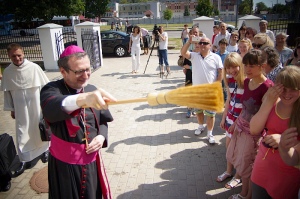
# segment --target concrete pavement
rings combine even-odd
[[[109,106],[115,121],[109,124],[109,147],[102,150],[107,173],[110,183],[113,198],[120,199],[184,199],[227,198],[234,193],[239,193],[241,186],[232,190],[223,189],[225,182],[218,184],[215,180],[218,175],[225,171],[226,163],[225,135],[219,126],[221,114],[217,114],[214,132],[216,140],[216,145],[209,145],[205,138],[206,132],[199,136],[194,136],[194,130],[198,127],[196,117],[186,118],[186,107],[181,107],[174,105],[162,105],[151,108],[146,102],[129,104]],[[128,99],[144,97],[149,93],[154,92],[167,91],[184,85],[184,75],[177,65],[179,50],[169,50],[169,62],[171,66],[172,74],[166,79],[159,78],[157,67],[158,63],[158,56],[150,57],[146,73],[143,74],[149,56],[141,55],[141,67],[138,74],[131,74],[131,57],[122,58],[104,57],[104,66],[93,73],[90,79],[90,83],[107,90],[118,99]],[[37,199],[48,198],[48,194],[39,194],[32,190],[28,183],[34,172],[47,165],[39,161],[37,165],[31,169],[27,170],[20,176],[12,179],[12,188],[7,192],[0,192],[0,199],[33,198]],[[0,133],[6,132],[15,137],[14,122],[10,117],[10,112],[3,112],[3,92],[0,92],[0,107],[1,113],[0,124]],[[45,72],[51,80],[60,76],[59,72]],[[156,51],[152,53],[156,55]]]

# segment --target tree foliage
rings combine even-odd
[[[213,13],[214,16],[218,16],[220,13],[218,9],[216,8],[214,8]]]
[[[252,10],[250,6],[251,4],[251,0],[243,0],[241,4],[239,6],[239,13],[240,15],[251,14],[251,10]]]
[[[163,18],[168,21],[172,18],[173,14],[173,11],[170,9],[168,8],[164,10],[163,13]],[[167,21],[167,25],[168,27],[168,23]]]
[[[280,4],[276,4],[272,7],[274,8],[271,8],[271,12],[277,14],[289,14],[290,12],[291,7],[287,5]]]
[[[172,18],[173,14],[173,11],[171,9],[167,8],[167,9],[163,11],[163,18],[168,21]]]
[[[196,14],[199,16],[211,16],[213,13],[213,9],[214,9],[212,4],[211,4],[210,0],[198,0],[198,4],[195,9],[196,10]]]
[[[120,4],[124,4],[137,3],[141,3],[148,2],[148,0],[120,0]]]
[[[190,16],[190,14],[188,6],[185,6],[184,8],[184,12],[183,16]]]
[[[107,12],[109,8],[108,9],[108,5],[110,1],[111,0],[84,0],[86,1],[85,12],[85,17],[89,18],[93,18],[97,17],[101,18],[101,16],[102,16]]]
[[[256,4],[256,12],[254,13],[259,14],[260,14],[261,11],[268,11],[269,10],[267,6],[264,4],[266,3],[260,2]]]
[[[54,16],[68,16],[77,15],[82,13],[84,9],[84,4],[83,0],[45,0],[41,1],[29,0],[2,0],[2,5],[4,9],[3,14],[14,14],[16,21],[25,21],[30,22],[32,19],[37,18],[42,19],[47,22],[51,21]]]

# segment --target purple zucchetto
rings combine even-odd
[[[66,48],[65,49],[61,55],[60,54],[60,59],[73,54],[78,53],[84,53],[84,50],[81,48],[75,45],[71,45]]]

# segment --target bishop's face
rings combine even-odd
[[[74,89],[80,89],[86,86],[90,77],[91,73],[90,61],[88,57],[89,56],[85,56],[81,58],[73,57],[71,57],[68,62],[69,70],[62,68],[60,68],[60,70],[66,83],[69,86]]]

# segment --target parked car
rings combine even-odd
[[[101,18],[100,21],[101,22],[108,22],[108,20],[106,19]]]
[[[227,31],[230,33],[235,30],[235,26],[229,24],[225,24],[227,25]],[[218,20],[214,20],[214,25],[218,25],[223,21]]]
[[[118,31],[108,30],[110,31],[105,31],[101,32],[102,54],[109,54],[113,53],[117,56],[119,57],[123,57],[128,55],[128,49],[130,38],[129,34],[123,33],[125,32]]]

